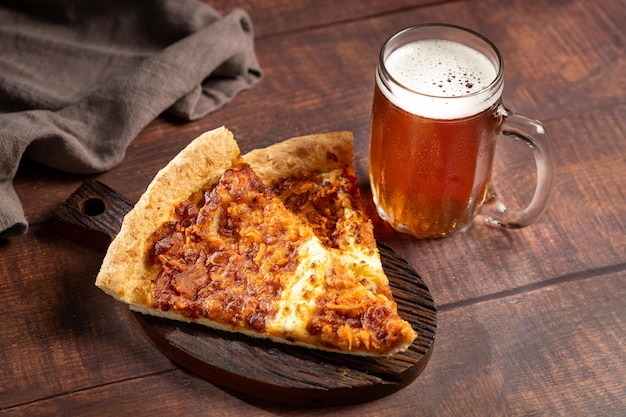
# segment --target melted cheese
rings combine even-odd
[[[337,255],[343,265],[350,265],[349,269],[353,270],[358,275],[377,285],[388,284],[388,280],[385,275],[380,273],[382,270],[382,264],[378,256],[362,250],[356,250],[352,252],[347,252],[337,251]]]
[[[328,264],[330,254],[317,238],[313,238],[300,247],[300,262],[283,292],[278,302],[279,306],[276,316],[267,324],[267,330],[270,332],[298,335],[304,334],[310,317],[316,306],[318,298],[323,294],[324,288],[325,271]]]

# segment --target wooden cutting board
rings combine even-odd
[[[436,308],[428,289],[416,271],[389,246],[379,241],[378,245],[385,271],[389,278],[394,298],[401,316],[409,322],[418,333],[418,337],[407,351],[389,358],[373,358],[331,353],[281,344],[190,324],[130,312],[130,315],[157,349],[178,365],[222,388],[240,396],[291,405],[337,406],[367,402],[394,393],[412,382],[424,369],[432,353],[436,331]],[[75,191],[54,213],[56,230],[62,235],[87,245],[105,249],[119,231],[124,216],[134,205],[125,197],[100,182],[88,181]]]

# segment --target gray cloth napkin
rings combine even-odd
[[[21,159],[25,157],[57,169],[72,173],[91,174],[109,170],[123,159],[128,145],[147,124],[164,112],[188,120],[198,119],[225,104],[239,92],[255,84],[263,77],[254,52],[254,38],[250,18],[242,9],[234,9],[222,18],[212,7],[195,0],[0,0],[0,238],[26,233],[28,224],[12,183]]]

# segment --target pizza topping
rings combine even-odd
[[[276,193],[290,211],[297,214],[303,222],[309,224],[313,229],[316,235],[326,246],[341,249],[351,250],[356,247],[374,249],[373,229],[366,215],[361,202],[360,192],[354,176],[349,174],[346,169],[339,169],[326,173],[306,173],[296,178],[288,178],[274,185]],[[368,230],[361,230],[364,226]]]
[[[365,241],[358,233],[359,228],[346,226],[356,221],[353,217],[354,182],[350,179],[343,181],[331,181],[320,175],[311,175],[287,180],[273,190],[263,184],[249,166],[244,166],[226,171],[216,186],[203,192],[199,202],[184,201],[176,206],[174,219],[166,224],[154,235],[152,261],[163,268],[155,284],[156,309],[177,311],[191,318],[204,317],[237,329],[252,329],[267,335],[345,351],[367,350],[383,354],[404,338],[406,333],[387,330],[397,325],[393,320],[404,323],[404,332],[413,330],[389,308],[391,294],[378,288],[381,278],[367,256],[355,257],[337,248],[346,246],[350,240]]]
[[[370,282],[359,280],[349,266],[342,264],[334,251],[328,251],[312,241],[302,251],[307,258],[316,261],[300,271],[295,271],[299,278],[282,296],[282,307],[268,326],[269,331],[278,332],[282,331],[295,339],[314,345],[347,352],[367,351],[379,354],[387,354],[396,346],[407,340],[412,340],[415,334],[411,327],[392,310],[393,301]]]
[[[285,280],[284,276],[295,269],[298,258],[298,247],[313,235],[305,228],[299,227],[270,189],[263,184],[248,166],[238,169],[227,170],[215,187],[203,193],[203,199],[196,203],[187,200],[179,204],[175,210],[176,218],[162,227],[154,236],[152,261],[163,267],[155,286],[156,307],[160,309],[182,311],[189,317],[206,317],[237,328],[249,326],[259,331],[265,330],[265,321],[276,314],[275,300],[282,290]],[[267,262],[258,262],[263,257]]]

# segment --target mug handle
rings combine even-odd
[[[519,210],[509,208],[499,198],[491,184],[487,200],[480,213],[490,225],[514,229],[521,228],[529,225],[535,221],[544,213],[548,206],[552,192],[554,179],[554,164],[551,138],[545,126],[539,121],[520,115],[511,112],[502,105],[498,112],[504,119],[500,135],[523,142],[531,148],[536,163],[537,175],[537,181],[535,191],[532,199],[526,208]]]

